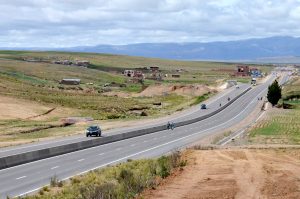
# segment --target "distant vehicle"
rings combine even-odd
[[[207,109],[207,108],[206,104],[201,104],[201,109]]]
[[[86,131],[86,137],[93,136],[97,136],[97,137],[99,136],[100,138],[101,134],[101,130],[99,126],[95,125],[91,126],[89,126]]]
[[[175,123],[173,122],[168,122],[167,125],[167,129],[169,129],[173,130],[175,127]]]
[[[239,89],[240,88],[239,85],[236,85],[236,89]]]
[[[252,78],[251,80],[251,84],[254,86],[256,86],[256,78]]]

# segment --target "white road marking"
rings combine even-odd
[[[264,111],[255,121],[255,124],[265,113]]]
[[[222,144],[220,145],[222,146],[226,145],[228,143],[233,139],[234,139],[240,135],[245,132],[245,129],[243,130],[239,133],[233,137]],[[256,120],[255,122],[259,121],[257,120],[260,119],[265,112],[263,112]],[[240,114],[245,111],[245,109],[249,108],[248,107],[251,103],[248,104],[248,105]],[[265,88],[261,93],[266,90]],[[234,118],[236,118],[235,116]]]
[[[166,143],[150,148],[127,156],[104,164],[82,172],[78,174],[77,175],[80,175],[88,172],[92,170],[98,169],[114,163],[124,160],[149,151],[153,150],[166,145],[182,140],[207,131],[214,129],[229,122],[234,119],[238,117],[243,113],[244,113],[251,103],[249,103],[248,106],[245,107],[244,110],[234,117],[227,121],[223,123],[208,129],[191,134]],[[38,188],[31,190],[17,196],[16,197],[24,196],[25,195],[29,193],[31,193],[38,190],[43,187],[38,187]],[[74,176],[76,176],[74,175],[62,179],[65,180],[66,180]],[[260,92],[259,95],[267,89],[267,88]],[[253,99],[257,100],[256,98],[258,95]],[[146,140],[143,142],[147,142]]]
[[[51,170],[53,170],[57,168],[59,168],[59,166],[54,166],[56,167],[52,167]]]
[[[207,105],[211,105],[212,104],[218,100],[222,98],[226,95],[232,92],[234,92],[235,89],[233,87],[231,88],[226,89],[223,94],[219,96],[217,95],[203,102],[204,103],[206,103],[207,101]],[[183,114],[176,118],[177,119],[181,119],[187,116],[189,116],[193,114],[194,114],[200,110],[197,108],[195,109],[194,109],[184,114]],[[245,91],[248,87],[243,90]],[[197,107],[197,106],[198,105],[194,106]]]
[[[224,146],[228,143],[232,141],[232,139],[235,139],[236,138],[245,132],[246,129],[242,130],[241,132],[234,136],[233,137],[222,144],[220,145],[223,146]],[[264,111],[255,121],[255,124],[265,113]]]
[[[0,170],[0,173],[9,170],[27,165],[33,164],[39,162],[45,161],[50,159],[54,159],[54,158],[67,156],[74,153],[76,153],[79,151],[76,151],[72,152],[56,156],[51,157],[44,159],[39,160],[27,163],[20,165],[15,166],[3,169]],[[80,150],[80,151],[84,151],[91,150],[91,149],[103,146],[113,145],[114,144],[127,141],[128,140],[121,140],[114,142],[101,145],[102,146],[97,146],[85,149]],[[144,142],[145,143],[149,141],[146,140],[142,142]],[[141,135],[144,136],[150,135],[148,134],[146,135]],[[256,99],[258,95],[254,97]],[[266,87],[265,91],[267,89]],[[261,94],[263,92],[262,90]],[[159,133],[161,132],[156,132]],[[213,115],[212,117],[214,117]],[[153,134],[155,134],[154,132]],[[133,137],[132,139],[134,139]]]
[[[102,153],[98,154],[98,156],[101,156],[105,154],[106,153]]]
[[[86,159],[81,159],[77,161],[80,162]]]
[[[132,147],[133,147],[136,145],[134,144],[129,145]]]
[[[50,144],[62,142],[73,140],[82,139],[81,137],[77,138],[73,138],[65,140],[61,140],[49,143],[44,143],[33,145],[28,146],[20,147],[14,149],[4,150],[0,151],[0,153],[5,152],[17,150],[27,148],[38,146],[40,146]],[[226,95],[231,92],[231,89],[228,89],[228,91],[224,92],[222,95],[217,98],[214,98],[209,102],[206,104],[211,104],[215,101],[216,101]],[[192,112],[191,112],[187,114],[181,116],[176,119],[179,119],[185,117],[185,116],[193,114],[193,112],[199,111],[197,110]],[[29,152],[31,152],[30,150]],[[14,153],[13,155],[15,155]]]
[[[22,176],[17,178],[15,179],[18,180],[28,177],[26,176]]]

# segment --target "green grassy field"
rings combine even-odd
[[[250,132],[250,141],[257,143],[266,143],[289,144],[300,144],[300,100],[292,99],[294,100],[285,100],[285,103],[291,104],[293,107],[293,109],[284,109],[272,108],[272,110],[269,110],[268,117],[259,122]],[[284,86],[283,91],[283,98],[287,99],[291,99],[291,95],[300,94],[300,82],[298,78],[291,81],[286,85]]]
[[[153,98],[142,97],[130,98],[108,97],[101,94],[102,92],[106,92],[108,88],[103,87],[104,84],[113,82],[119,85],[127,85],[122,87],[113,87],[108,89],[115,91],[132,92],[134,93],[139,92],[143,89],[142,85],[130,83],[126,77],[116,72],[106,72],[101,70],[101,65],[110,68],[131,68],[151,66],[158,66],[167,73],[174,71],[179,68],[183,68],[186,71],[181,74],[181,78],[177,79],[170,78],[160,83],[173,84],[171,83],[190,84],[196,83],[200,84],[213,85],[221,79],[225,80],[230,77],[230,73],[222,71],[224,69],[234,69],[235,64],[200,62],[188,62],[145,58],[102,54],[78,53],[50,52],[1,51],[0,52],[0,95],[4,95],[36,101],[41,103],[52,104],[76,109],[80,110],[80,114],[84,116],[89,115],[98,119],[119,118],[124,118],[131,117],[129,109],[135,106],[145,107],[150,114],[159,114],[160,111],[152,108],[152,104],[159,101],[166,101],[164,108],[173,111],[179,108],[181,101],[185,101],[189,100],[191,104],[197,99],[187,98],[182,96],[152,97]],[[77,59],[90,61],[96,69],[84,68],[80,67],[51,64],[51,60],[66,59],[73,60]],[[64,78],[79,78],[83,82],[78,86],[72,86],[60,85],[59,81]],[[31,62],[23,61],[24,58],[28,59],[45,60],[50,63],[38,62]],[[157,83],[152,80],[145,80],[145,87]]]
[[[200,96],[179,95],[174,93],[159,96],[143,97],[135,97],[131,96],[127,97],[107,96],[103,94],[110,91],[117,92],[124,92],[131,95],[138,93],[148,86],[159,84],[163,84],[169,86],[176,84],[185,85],[197,84],[214,86],[232,78],[231,75],[237,64],[209,62],[179,61],[127,56],[89,53],[45,52],[13,51],[0,51],[0,96],[7,96],[17,99],[23,99],[53,108],[54,107],[59,109],[64,108],[71,109],[69,116],[91,117],[97,120],[130,120],[144,118],[139,113],[144,112],[149,117],[155,117],[167,115],[203,101],[214,93],[205,93]],[[6,142],[23,140],[32,141],[53,136],[58,136],[69,135],[79,129],[78,127],[57,128],[53,128],[32,133],[19,133],[30,128],[41,127],[58,123],[62,117],[67,117],[66,113],[38,121],[22,119],[17,119],[5,121],[0,120],[0,138],[1,142]],[[179,69],[183,69],[180,78],[165,78],[163,81],[145,80],[144,85],[131,83],[121,72],[125,69],[149,67],[150,66],[159,66],[163,74],[173,74]],[[91,62],[90,68],[52,64],[54,60],[66,60],[87,60]],[[81,84],[74,86],[62,85],[58,82],[64,78],[77,78],[81,79]],[[248,81],[249,78],[242,78],[238,81]],[[113,84],[117,86],[104,87],[106,84]],[[263,70],[268,71],[270,67],[262,67]],[[33,62],[23,60],[38,60]],[[161,106],[154,105],[161,102]],[[85,130],[83,125],[81,130]]]
[[[75,59],[82,60],[88,60],[92,64],[92,68],[103,71],[123,71],[126,67],[126,69],[141,68],[152,66],[158,66],[165,73],[176,73],[176,70],[181,69],[185,69],[181,74],[180,80],[176,79],[167,79],[169,82],[204,83],[212,85],[218,79],[229,79],[232,72],[235,69],[236,63],[211,62],[189,61],[183,61],[159,59],[152,58],[136,57],[120,55],[99,54],[93,53],[80,53],[58,52],[37,52],[15,51],[0,51],[0,59],[17,60],[21,60],[24,58],[30,58],[38,60],[42,60],[50,62],[54,60],[65,60],[65,59],[74,61]],[[271,67],[265,66],[259,66],[265,72],[269,72],[271,69]]]

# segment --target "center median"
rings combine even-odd
[[[130,131],[125,133],[118,134],[110,136],[99,138],[73,143],[52,147],[37,150],[8,156],[0,158],[0,169],[3,169],[23,164],[52,157],[81,150],[101,145],[119,141],[131,138],[153,133],[165,130],[168,130],[167,125],[159,125],[159,126],[142,129]],[[178,127],[187,125],[201,121],[210,117],[220,112],[226,108],[239,98],[250,90],[252,89],[250,87],[244,91],[226,104],[218,109],[206,115],[182,121],[175,123],[175,126]]]

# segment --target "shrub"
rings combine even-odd
[[[176,151],[174,152],[170,155],[170,157],[171,167],[174,168],[178,167],[181,160],[181,155],[180,151]]]
[[[71,178],[71,184],[76,184],[80,183],[80,179],[76,177],[75,178]]]
[[[160,177],[165,178],[169,176],[170,174],[170,167],[169,163],[168,165],[169,161],[168,157],[164,156],[163,156],[159,158],[158,161],[158,173]]]
[[[42,188],[40,191],[39,189],[39,194],[42,195],[44,195],[44,192]]]
[[[41,189],[45,192],[49,192],[49,188],[46,186]]]
[[[186,166],[187,164],[187,160],[181,160],[179,166],[182,167]]]
[[[54,176],[50,178],[50,186],[52,187],[56,187],[58,183],[58,179],[56,175],[54,175]]]

